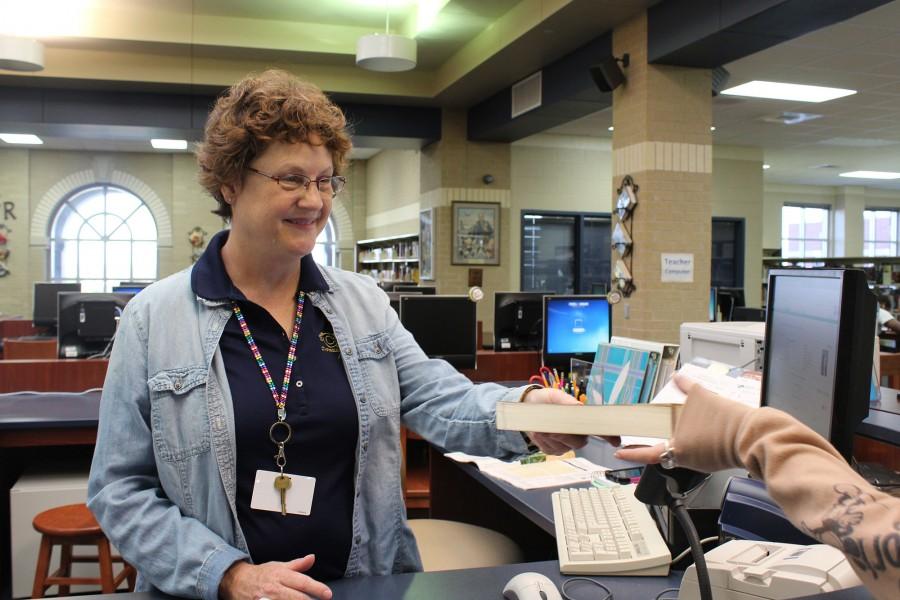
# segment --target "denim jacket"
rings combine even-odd
[[[226,323],[232,314],[229,303],[204,300],[191,292],[189,268],[148,287],[128,303],[120,322],[102,394],[98,435],[89,482],[88,504],[109,538],[139,573],[137,590],[159,589],[170,594],[216,600],[221,576],[237,560],[250,559],[235,511],[235,429],[230,392],[218,343]],[[518,401],[524,389],[489,384],[475,385],[444,361],[428,359],[391,310],[387,296],[367,277],[327,267],[320,268],[331,290],[307,296],[331,321],[357,407],[359,424],[351,546],[345,576],[381,575],[422,569],[414,538],[406,523],[401,480],[400,422],[441,447],[500,458],[526,452],[521,434],[495,430],[495,406],[498,401]]]

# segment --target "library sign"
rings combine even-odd
[[[692,283],[694,279],[694,254],[690,253],[663,253],[661,256],[661,282]]]

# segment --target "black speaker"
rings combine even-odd
[[[629,55],[625,54],[622,59],[618,59],[612,56],[607,57],[598,64],[590,67],[590,72],[593,80],[600,91],[605,92],[610,92],[626,81],[625,76],[618,63],[621,62],[623,66],[627,67],[629,63]]]

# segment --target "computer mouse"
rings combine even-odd
[[[546,576],[542,574],[534,572],[525,572],[517,575],[510,579],[503,590],[503,597],[507,600],[562,600],[560,593],[555,584]]]

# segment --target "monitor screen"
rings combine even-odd
[[[67,292],[59,294],[58,317],[58,350],[60,358],[84,358],[107,354],[110,349],[122,311],[133,295],[122,293],[89,293]]]
[[[386,292],[389,298],[390,305],[395,311],[399,316],[400,306],[400,299],[401,295],[421,295],[421,292],[407,292],[401,293],[391,291],[393,292]]]
[[[543,302],[544,292],[496,292],[494,307],[494,351],[539,350],[542,342]]]
[[[58,297],[59,292],[81,292],[81,283],[35,282],[34,287],[33,310],[33,324],[37,327],[47,327],[53,329],[57,327]]]
[[[117,286],[112,286],[112,293],[125,293],[134,295],[138,293],[143,290],[145,286],[128,286],[121,285]]]
[[[413,336],[423,351],[431,358],[439,358],[445,360],[458,369],[466,368],[471,369],[476,367],[476,304],[463,295],[404,295],[400,296],[400,319],[402,324]]]
[[[872,370],[875,321],[875,299],[866,286],[864,272],[855,270],[797,269],[770,271],[762,397],[762,403],[789,413],[827,439],[849,460],[856,428],[867,414]]]
[[[545,366],[568,370],[570,358],[576,358],[592,362],[600,342],[608,343],[611,335],[611,308],[605,296],[544,296],[544,319],[542,359]]]
[[[433,286],[426,286],[404,285],[396,284],[393,289],[393,292],[404,293],[417,293],[425,295],[436,295],[436,288]]]
[[[714,322],[718,320],[718,312],[717,291],[717,287],[711,287],[710,290],[709,302],[708,311],[708,319],[710,322]]]

